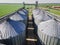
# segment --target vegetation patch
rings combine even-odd
[[[23,6],[22,4],[0,4],[0,17],[10,14],[10,13],[14,12],[20,8],[24,7]]]

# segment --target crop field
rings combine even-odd
[[[49,9],[49,12],[53,13],[57,15],[60,15],[60,11],[59,10]]]
[[[42,3],[37,6],[42,7],[48,8],[46,7],[50,6],[48,7],[55,6],[60,6],[60,3]]]
[[[60,15],[60,8],[58,9],[52,8],[52,6],[60,6],[60,4],[59,3],[55,4],[49,4],[45,3],[47,4],[39,4],[39,7],[48,11],[57,15]]]
[[[20,8],[24,7],[23,6],[23,4],[18,4],[14,3],[16,4],[12,3],[14,4],[0,4],[0,17],[7,15],[13,12],[14,12]],[[47,4],[39,4],[38,7],[40,8],[44,8],[48,11],[57,15],[60,15],[60,9],[58,10],[50,8],[53,6],[60,6],[60,4],[51,4],[45,3]],[[26,5],[25,8],[29,11],[29,15],[32,15],[32,11],[35,7],[35,5]]]
[[[10,13],[14,12],[20,8],[24,7],[23,6],[22,4],[0,4],[0,17],[10,14]]]

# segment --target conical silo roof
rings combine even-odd
[[[24,13],[27,14],[28,14],[28,11],[25,9],[23,9]]]
[[[19,13],[19,14],[27,16],[26,15],[26,13],[22,10],[18,11]]]
[[[0,24],[0,39],[4,39],[16,36],[17,35],[18,35],[13,27],[6,21],[5,21],[1,23]]]
[[[36,15],[34,15],[34,20],[37,26],[41,21],[43,21],[45,14],[44,16],[43,11],[41,11]]]
[[[14,14],[14,15],[10,17],[11,20],[20,21],[20,20],[24,20],[24,18],[17,13]]]
[[[17,13],[14,14],[14,15],[10,17],[11,20],[23,22],[23,23],[27,24],[27,17],[25,16],[23,16]]]
[[[18,34],[19,34],[24,31],[25,31],[26,27],[24,23],[17,21],[12,20],[8,19],[9,24],[13,25],[12,26]]]
[[[23,10],[19,10],[18,13],[18,14],[24,18],[24,20],[27,20],[27,15]]]
[[[39,9],[35,10],[36,12],[32,12],[35,13],[33,15],[34,19],[43,20],[44,16],[44,14],[42,10],[37,11],[37,10]]]
[[[35,18],[34,23],[38,26],[41,21],[41,20],[36,19]]]
[[[53,19],[43,22],[41,22],[38,26],[38,32],[40,30],[42,33],[53,37],[59,37],[57,36],[58,34],[58,23],[54,20]]]
[[[44,19],[42,20],[46,21],[51,19],[53,18],[48,15],[47,14],[45,11]]]
[[[37,14],[36,15],[40,12],[40,9],[35,9],[32,11],[33,15]]]
[[[39,14],[40,10],[41,9],[35,9],[32,11],[33,15],[33,16],[35,20],[35,16]]]
[[[22,44],[24,42],[26,36],[25,34],[26,33],[26,25],[23,22],[20,21],[15,21],[15,20],[8,19],[7,21],[9,22],[9,24],[11,24],[11,26],[14,28],[15,31],[16,31],[16,33],[18,33],[19,39],[21,40],[19,42],[22,42],[20,44]],[[18,38],[18,37],[17,38]],[[17,39],[18,40],[18,39]]]
[[[35,19],[42,20],[43,20],[44,16],[43,12],[41,11],[40,13],[35,16],[34,15]]]

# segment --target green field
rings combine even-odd
[[[46,7],[50,6],[48,7],[55,6],[60,6],[60,3],[42,3],[37,6],[42,7],[48,8]]]
[[[49,9],[49,12],[53,13],[57,15],[60,15],[60,11],[59,10]]]
[[[54,3],[49,4],[45,3],[47,4],[40,4],[37,6],[44,8],[46,9],[44,10],[46,10],[57,15],[60,15],[60,9],[58,10],[50,8],[53,6],[60,6],[60,3],[55,4],[57,3],[54,4]]]
[[[14,4],[0,4],[0,17],[7,15],[13,12],[14,12],[20,8],[24,7],[23,6],[23,4],[19,4],[15,3],[16,4],[12,3]],[[44,3],[40,4],[39,3],[38,7],[48,8],[47,10],[52,13],[57,14],[55,15],[60,15],[60,10],[51,9],[47,7],[56,6],[60,6],[60,4],[47,4],[49,3],[43,4]],[[35,5],[27,5],[25,6],[28,11],[29,11],[29,15],[32,15],[32,11],[35,7]]]
[[[24,7],[23,6],[22,4],[0,4],[0,17],[10,14],[10,13],[14,12],[20,8]]]

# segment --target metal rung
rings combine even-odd
[[[28,30],[34,30],[34,28],[29,28],[28,26]]]
[[[37,41],[37,39],[32,39],[28,38],[25,40],[30,41]]]

